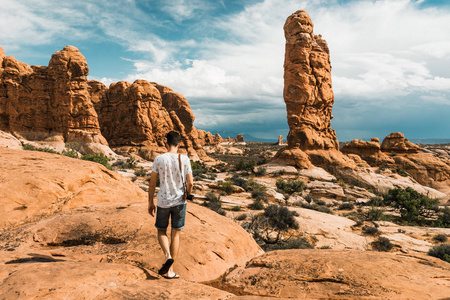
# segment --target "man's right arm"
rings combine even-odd
[[[158,173],[152,171],[149,184],[148,195],[148,201],[149,205],[148,207],[148,211],[151,216],[154,216],[154,213],[156,208],[154,202],[154,197],[156,186],[157,181]]]

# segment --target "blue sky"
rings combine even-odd
[[[75,45],[86,56],[90,69],[89,78],[109,84],[114,81],[144,79],[166,85],[183,94],[189,101],[196,117],[195,126],[205,130],[233,135],[243,133],[262,138],[277,138],[280,133],[285,137],[288,131],[285,105],[282,97],[283,85],[284,35],[282,27],[287,17],[298,9],[306,9],[314,22],[314,32],[327,40],[331,54],[333,88],[335,95],[332,126],[341,142],[357,138],[384,137],[391,132],[402,131],[409,138],[450,138],[450,1],[412,0],[349,1],[331,0],[245,0],[241,1],[171,0],[162,1],[116,0],[77,1],[33,0],[0,0],[0,44],[6,53],[28,64],[47,65],[51,54],[68,45]]]

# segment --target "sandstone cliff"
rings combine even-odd
[[[89,70],[85,59],[78,49],[72,46],[68,46],[53,54],[48,66],[30,66],[17,60],[11,56],[4,56],[3,50],[0,51],[0,130],[12,133],[18,137],[28,140],[44,141],[58,148],[64,148],[64,143],[76,142],[85,147],[85,152],[93,152],[91,148],[100,149],[104,152],[108,150],[107,147],[108,143],[101,133],[96,113],[88,91],[87,77]]]

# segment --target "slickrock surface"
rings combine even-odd
[[[147,195],[130,181],[96,163],[83,161],[52,154],[31,151],[0,149],[0,158],[5,167],[0,169],[0,203],[2,219],[2,231],[0,237],[0,262],[4,263],[11,260],[27,257],[29,253],[49,255],[56,252],[59,257],[70,257],[75,260],[101,262],[116,262],[141,266],[154,271],[158,270],[164,261],[163,254],[159,247],[153,218],[147,212]],[[261,249],[246,231],[233,221],[199,205],[189,202],[186,225],[181,237],[183,242],[180,252],[179,261],[175,266],[178,273],[187,280],[199,281],[215,279],[236,264],[243,264],[253,257],[261,253]]]
[[[0,173],[0,229],[18,225],[22,222],[34,222],[60,211],[75,207],[101,202],[132,201],[144,198],[146,193],[126,179],[114,172],[108,170],[102,165],[92,162],[69,158],[64,156],[35,151],[15,150],[0,147],[0,160],[1,164]]]
[[[285,84],[283,93],[287,109],[287,115],[290,131],[287,139],[289,146],[299,148],[303,150],[318,149],[339,149],[335,131],[331,129],[332,109],[334,98],[331,83],[331,67],[328,47],[326,41],[313,33],[313,23],[305,10],[299,10],[286,19],[284,27],[286,42],[286,50],[284,67],[285,71],[284,76]]]
[[[285,250],[269,252],[250,261],[244,269],[240,268],[231,269],[229,273],[224,276],[223,280],[215,281],[213,285],[237,294],[309,299],[445,299],[450,293],[450,264],[435,258],[421,255],[413,256],[400,254],[347,250]]]
[[[91,144],[107,153],[108,143],[101,134],[96,112],[88,91],[87,77],[89,70],[85,58],[76,47],[67,46],[63,49],[53,54],[48,66],[30,66],[17,60],[11,56],[3,57],[0,62],[0,130],[9,132],[28,140],[44,141],[57,148],[64,148],[64,143],[77,142],[86,147],[85,152],[89,152]]]
[[[225,299],[234,295],[208,286],[190,282],[180,279],[176,280],[158,279],[159,276],[134,266],[114,264],[106,264],[91,262],[84,262],[68,261],[64,258],[48,258],[49,262],[42,262],[0,265],[0,294],[2,299],[139,299],[177,299],[181,300],[188,299]]]

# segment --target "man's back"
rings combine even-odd
[[[152,171],[159,174],[160,184],[160,190],[158,193],[158,200],[157,207],[171,207],[185,203],[185,200],[183,199],[184,189],[183,185],[186,180],[186,175],[192,173],[189,157],[182,155],[181,156],[182,173],[180,175],[180,171],[178,158],[178,154],[172,153],[166,153],[156,157],[154,161]]]

